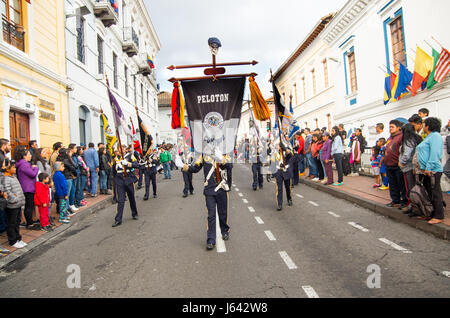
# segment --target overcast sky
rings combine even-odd
[[[255,72],[259,74],[256,80],[265,98],[270,96],[270,85],[267,81],[272,67],[274,73],[311,31],[320,18],[332,12],[336,12],[345,4],[346,0],[191,0],[144,0],[146,4],[162,46],[154,61],[157,72],[157,81],[161,86],[162,91],[172,91],[173,85],[166,80],[171,77],[203,75],[203,69],[178,70],[172,71],[165,69],[170,65],[194,64],[207,63],[211,61],[211,55],[207,42],[209,37],[218,37],[222,44],[218,57],[218,62],[247,61],[256,60],[260,62],[257,66],[234,67],[227,67],[227,74]]]

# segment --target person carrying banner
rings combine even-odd
[[[262,146],[261,148],[256,140],[256,145],[254,142],[251,146],[250,155],[250,159],[252,163],[252,168],[253,182],[252,187],[254,191],[257,191],[259,185],[259,189],[263,189],[263,185],[262,164],[261,158],[262,152]]]
[[[138,221],[138,213],[136,205],[134,183],[138,180],[133,170],[139,167],[138,163],[132,152],[126,152],[126,147],[122,146],[122,152],[124,155],[124,159],[119,153],[116,157],[113,164],[114,173],[115,177],[114,181],[116,185],[117,189],[116,195],[118,204],[116,217],[115,218],[115,222],[111,227],[116,227],[121,225],[126,196],[128,196],[133,219]]]
[[[216,171],[216,161],[206,155],[200,155],[199,159],[190,165],[185,164],[182,171],[193,173],[198,173],[203,167],[205,180],[204,185],[204,192],[206,204],[208,212],[207,224],[207,242],[206,249],[209,251],[215,248],[216,242],[216,210],[218,215],[220,228],[223,240],[227,241],[229,238],[230,227],[228,223],[228,195],[229,189],[227,179],[227,172],[226,167],[227,161],[225,156],[219,166],[219,180]]]
[[[276,150],[272,156],[272,171],[274,171],[272,174],[276,181],[276,190],[277,210],[280,211],[283,209],[283,183],[285,189],[289,207],[293,205],[292,199],[291,186],[292,173],[293,153],[284,143],[276,145]]]
[[[150,149],[149,154],[145,157],[144,161],[145,161],[144,171],[145,179],[145,194],[143,200],[146,201],[148,200],[150,192],[150,182],[152,183],[153,197],[156,198],[157,196],[157,186],[156,182],[157,166],[159,165],[159,161],[157,151],[156,149]]]
[[[192,181],[192,172],[182,170],[183,182],[184,180],[183,198],[186,198],[189,194],[189,192],[192,196],[194,193],[194,189]],[[177,159],[179,160],[182,165],[181,169],[185,164],[187,165],[191,165],[193,161],[192,153],[187,153],[181,152]]]
[[[298,140],[301,135],[300,136],[300,131],[298,131],[292,136],[293,140],[293,147],[294,153],[293,151],[292,168],[293,173],[292,186],[294,187],[299,184],[299,167],[301,158],[299,153],[300,147],[299,140]]]

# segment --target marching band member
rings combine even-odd
[[[150,182],[152,183],[153,197],[156,198],[157,196],[157,187],[156,180],[157,168],[160,163],[159,161],[159,157],[158,153],[156,149],[149,149],[149,153],[145,157],[145,165],[144,169],[145,181],[145,194],[143,200],[146,201],[149,199]]]

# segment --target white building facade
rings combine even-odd
[[[168,92],[161,92],[158,96],[158,107],[159,111],[158,111],[160,131],[159,134],[159,139],[161,143],[164,142],[167,144],[169,143],[173,144],[177,144],[178,137],[181,133],[181,129],[174,130],[171,125],[172,119],[172,109],[171,104],[172,94]],[[185,119],[185,123],[188,124],[187,117],[186,115]]]
[[[72,89],[69,93],[69,109],[71,142],[82,145],[91,142],[96,143],[105,141],[100,111],[102,110],[107,117],[111,128],[115,128],[106,87],[105,73],[108,79],[110,87],[120,106],[128,122],[132,119],[134,126],[138,130],[138,124],[135,104],[139,110],[139,114],[151,134],[157,140],[159,129],[157,90],[155,71],[151,69],[147,60],[147,56],[153,60],[160,49],[161,45],[143,0],[116,0],[117,8],[113,7],[110,0],[65,0],[66,24],[65,30],[66,42],[66,55],[67,75]],[[122,143],[131,144],[131,139],[126,137],[122,130],[121,135]]]
[[[294,118],[302,129],[307,128],[313,129],[325,127],[330,131],[334,124],[333,118],[335,109],[334,72],[336,66],[336,62],[330,59],[330,49],[327,43],[318,37],[333,18],[333,13],[320,19],[318,23],[293,53],[274,74],[275,83],[283,98],[286,106],[289,107],[291,97],[294,114]]]
[[[430,116],[441,118],[444,127],[450,117],[450,81],[448,76],[442,84],[438,84],[431,90],[420,91],[415,97],[409,94],[401,100],[383,105],[384,83],[387,66],[394,71],[394,63],[400,59],[412,73],[414,70],[416,45],[418,45],[431,56],[432,50],[430,45],[441,53],[441,46],[433,40],[432,36],[448,49],[450,48],[448,11],[450,13],[450,2],[446,0],[423,1],[417,0],[350,0],[336,15],[319,37],[331,47],[331,56],[340,62],[336,65],[335,83],[335,92],[336,96],[334,122],[343,124],[349,133],[361,127],[370,147],[374,145],[376,137],[375,127],[377,123],[383,123],[387,132],[390,120],[397,119],[407,120],[421,108],[430,109]]]

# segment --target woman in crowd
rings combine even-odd
[[[17,177],[19,181],[23,191],[25,199],[25,204],[24,215],[26,222],[26,228],[38,230],[40,228],[32,226],[35,222],[33,220],[33,213],[35,209],[34,203],[35,189],[36,178],[39,172],[38,166],[30,164],[32,157],[30,151],[23,146],[17,146],[14,153],[14,158]]]
[[[322,184],[332,185],[334,183],[333,179],[333,175],[332,162],[333,161],[331,153],[332,147],[332,141],[331,141],[329,132],[325,131],[322,138],[323,138],[324,143],[321,152],[320,158],[324,165],[324,169],[326,173],[326,176],[327,180],[322,181]]]
[[[64,166],[63,174],[66,179],[68,196],[66,204],[67,208],[68,206],[69,216],[78,210],[75,206],[70,206],[70,196],[72,189],[74,185],[74,178],[75,180],[77,175],[76,168],[72,159],[70,155],[70,149],[64,148],[59,151],[59,155],[57,159],[58,162],[63,162]]]
[[[332,148],[331,155],[332,155],[336,165],[336,167],[338,174],[338,181],[332,185],[335,186],[342,186],[343,184],[343,168],[342,164],[343,152],[343,140],[339,131],[339,129],[336,125],[332,130],[332,134],[331,138],[332,142]]]
[[[443,154],[443,140],[440,135],[441,123],[439,119],[432,117],[428,117],[424,123],[424,132],[427,136],[424,141],[417,146],[416,150],[416,154],[413,159],[416,170],[416,174],[420,174],[423,180],[423,183],[431,199],[434,209],[431,220],[427,223],[432,224],[438,224],[443,222],[444,216],[444,205],[443,196],[441,188],[441,180],[443,169],[441,162]]]
[[[89,174],[89,169],[86,164],[83,157],[83,152],[84,154],[83,147],[78,146],[77,149],[76,155],[77,159],[79,172],[78,179],[79,179],[77,184],[75,196],[75,205],[78,209],[78,207],[86,206],[88,204],[87,203],[84,198],[84,189],[86,186],[87,181]]]
[[[320,152],[323,146],[323,142],[322,137],[320,134],[314,134],[313,136],[313,140],[311,148],[312,155],[317,167],[318,175],[315,179],[311,179],[313,180],[311,181],[320,182],[324,180],[324,174],[323,167],[320,160]]]
[[[99,158],[99,178],[100,190],[100,194],[108,194],[108,190],[107,181],[108,174],[111,167],[109,163],[107,155],[107,151],[105,147],[101,147],[98,152]]]
[[[44,173],[48,175],[49,176],[51,176],[52,170],[49,162],[48,159],[51,155],[50,150],[49,148],[40,148],[36,150],[35,151],[32,160],[32,164],[37,166],[39,170],[39,175],[40,173]],[[50,177],[49,182],[49,187],[51,202],[48,207],[49,213],[49,221],[50,225],[55,226],[54,221],[51,216],[52,196],[53,198],[52,193],[53,183]]]
[[[403,136],[400,148],[399,165],[404,175],[408,201],[409,201],[410,197],[410,192],[415,184],[415,178],[413,165],[412,161],[417,147],[422,141],[422,137],[415,132],[414,126],[410,124],[406,124],[406,125],[402,127]],[[408,207],[403,208],[405,214],[411,214],[413,208],[410,206],[410,202],[408,202]]]

